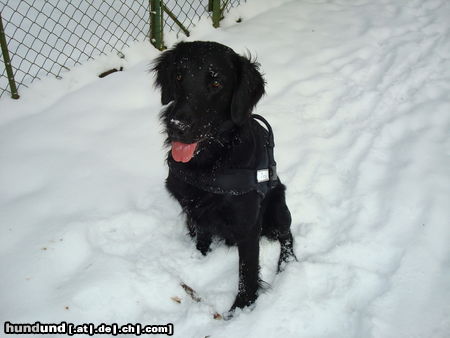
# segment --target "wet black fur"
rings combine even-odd
[[[166,51],[155,61],[153,69],[156,73],[156,84],[161,90],[161,100],[163,105],[169,105],[162,111],[161,118],[167,131],[167,143],[178,141],[189,144],[199,141],[195,156],[188,162],[183,164],[188,171],[209,172],[217,167],[238,168],[253,168],[258,161],[258,152],[264,139],[264,129],[250,117],[251,112],[264,93],[264,81],[256,62],[237,54],[231,49],[216,42],[179,42],[173,49]],[[239,280],[238,293],[231,309],[242,308],[255,302],[260,285],[259,272],[259,242],[261,234],[280,241],[281,247],[278,269],[280,272],[286,262],[295,259],[292,236],[290,231],[291,217],[285,201],[285,187],[280,181],[264,196],[254,191],[242,195],[224,194],[215,194],[206,192],[179,179],[169,171],[165,186],[171,194],[180,203],[186,215],[189,234],[196,240],[197,248],[203,255],[207,255],[213,236],[224,239],[228,245],[238,245],[239,261]],[[168,160],[172,156],[169,151]]]

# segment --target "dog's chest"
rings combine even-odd
[[[185,183],[169,173],[166,183],[167,188],[180,204],[185,214],[194,222],[196,227],[209,232],[222,238],[234,240],[239,237],[241,232],[248,231],[249,227],[255,225],[259,215],[262,200],[260,195],[253,191],[243,195],[214,194],[203,191]]]

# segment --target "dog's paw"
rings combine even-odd
[[[242,308],[250,306],[254,304],[258,296],[257,293],[251,294],[244,293],[240,294],[237,295],[235,300],[231,308],[230,307],[230,311],[234,311],[237,308]]]
[[[236,310],[230,310],[222,314],[223,321],[224,320],[226,321],[230,320],[234,317],[235,311]]]
[[[210,247],[210,243],[206,243],[199,242],[196,246],[197,250],[204,256],[205,256],[211,251]]]
[[[277,274],[283,272],[286,268],[289,263],[294,262],[298,262],[298,260],[293,251],[290,251],[280,254],[280,257],[278,263]]]
[[[245,300],[245,299],[238,296],[235,301],[232,307],[226,312],[222,314],[222,318],[226,321],[230,320],[235,317],[235,316],[241,312],[250,312],[254,309],[256,305],[255,306],[256,297],[253,299],[249,300]]]

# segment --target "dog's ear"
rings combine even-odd
[[[175,99],[175,81],[174,66],[175,53],[173,49],[164,52],[154,61],[153,66],[151,70],[156,73],[155,86],[161,88],[161,101],[164,106]]]
[[[259,63],[243,56],[238,55],[236,59],[237,77],[237,86],[233,95],[231,105],[231,118],[234,123],[241,126],[249,117],[254,107],[265,92],[264,85],[265,87],[265,82],[259,70]]]

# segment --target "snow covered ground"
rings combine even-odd
[[[272,287],[259,297],[254,311],[244,311],[230,321],[212,319],[214,312],[226,312],[235,297],[237,281],[237,250],[217,244],[207,258],[200,255],[186,234],[179,206],[166,193],[163,183],[167,171],[158,115],[160,108],[159,93],[153,87],[148,63],[159,53],[144,42],[125,51],[125,59],[102,57],[71,70],[62,80],[45,79],[22,91],[20,100],[0,99],[0,321],[22,322],[125,323],[161,324],[174,323],[175,337],[355,337],[393,338],[406,337],[441,338],[450,337],[450,2],[446,0],[359,0],[251,1],[231,11],[220,29],[214,30],[205,19],[199,24],[189,40],[216,40],[244,53],[247,48],[258,57],[268,83],[267,94],[256,109],[272,123],[276,138],[276,153],[280,174],[288,187],[288,203],[292,212],[298,262],[290,265],[280,276],[275,274],[279,244],[262,240],[261,247],[262,276]],[[197,304],[183,291],[180,281],[194,288],[203,301]],[[95,75],[112,67],[123,66],[125,70],[100,79]]]

